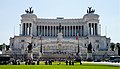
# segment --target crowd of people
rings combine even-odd
[[[80,62],[80,66],[82,64],[80,59],[76,60],[72,60],[68,59],[67,61],[67,59],[63,61],[63,60],[59,58],[58,60],[52,59],[41,60],[39,59],[35,61],[32,59],[27,59],[23,61],[23,62],[19,60],[15,60],[15,59],[9,61],[9,64],[14,65],[20,65],[21,63],[27,65],[35,65],[35,63],[38,65],[40,65],[40,62],[44,62],[46,66],[47,65],[52,65],[53,62],[57,61],[59,63],[56,65],[60,65],[62,63],[60,62],[65,62],[67,66],[68,65],[74,65],[75,62]],[[3,63],[2,65],[7,65]]]

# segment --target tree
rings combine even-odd
[[[116,47],[118,48],[118,54],[120,57],[120,43],[116,43]]]
[[[6,50],[9,50],[10,46],[5,44],[6,43],[4,43],[0,45],[0,49],[2,52],[2,48],[6,48]]]
[[[2,51],[2,45],[0,45],[0,51]]]
[[[6,45],[6,50],[9,50],[10,46],[11,45]]]
[[[111,43],[111,46],[110,47],[112,51],[114,51],[115,45],[115,43]]]

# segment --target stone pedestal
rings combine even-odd
[[[29,59],[33,59],[33,53],[27,53],[27,58]]]
[[[118,56],[118,48],[116,46],[115,51],[115,55]]]
[[[42,53],[40,51],[39,53],[38,60],[41,56],[42,58]]]
[[[2,49],[2,54],[5,54],[6,52],[6,46],[3,46]]]
[[[2,49],[2,54],[5,54],[5,49]]]
[[[87,59],[93,59],[92,54],[93,53],[87,53]]]
[[[61,33],[58,33],[57,41],[58,39],[58,41],[62,41],[63,40],[63,36],[61,35],[64,35],[60,32]]]
[[[62,34],[63,36],[62,32],[59,32],[58,35],[57,40],[58,48],[58,52],[61,52],[61,49],[63,37]]]

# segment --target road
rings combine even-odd
[[[89,63],[100,64],[112,65],[116,66],[120,66],[120,63],[116,63],[108,62],[82,62],[85,63]]]

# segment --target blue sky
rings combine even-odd
[[[85,13],[86,15],[86,11],[88,7],[88,6],[92,6],[94,10],[95,8],[96,10],[96,12],[95,13],[100,15],[101,30],[101,33],[104,37],[105,33],[105,28],[106,26],[107,37],[110,37],[112,42],[120,42],[120,20],[120,0],[1,0],[0,3],[0,44],[4,43],[9,44],[9,38],[14,36],[14,26],[15,28],[15,35],[19,35],[19,26],[21,17],[19,16],[25,13],[24,10],[28,8],[30,6],[32,6],[35,12],[35,13],[38,17],[51,18],[55,18],[59,16],[61,16],[65,18],[82,18]]]

